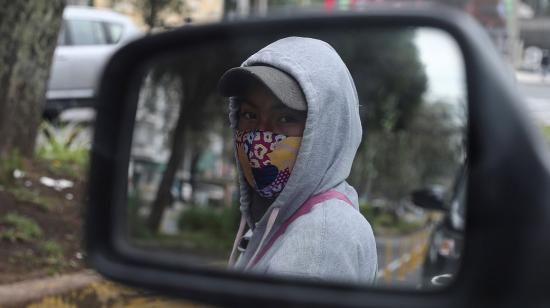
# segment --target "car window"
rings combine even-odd
[[[59,32],[57,42],[57,46],[63,46],[67,44],[66,35],[65,26],[66,25],[62,24],[60,29]]]
[[[67,23],[71,33],[72,45],[103,45],[108,44],[108,41],[105,32],[102,27],[101,22],[96,21],[80,20],[68,20]]]
[[[121,24],[104,22],[106,23],[103,23],[104,28],[108,35],[109,41],[110,44],[114,44],[118,43],[121,39],[123,34],[123,27]]]

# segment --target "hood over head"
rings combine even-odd
[[[299,85],[307,103],[307,118],[298,155],[290,177],[284,189],[274,201],[268,211],[279,208],[277,218],[273,225],[274,229],[291,215],[308,199],[312,196],[329,190],[344,182],[349,175],[355,155],[361,140],[362,133],[357,92],[350,72],[335,50],[327,43],[316,39],[297,37],[287,37],[270,44],[247,59],[240,67],[269,66],[282,71],[292,77]],[[251,190],[247,183],[237,160],[239,175],[241,212],[246,218],[249,225],[254,228],[250,215]],[[230,99],[230,119],[233,130],[237,127],[239,104],[234,99]],[[264,230],[268,214],[264,216],[257,225],[258,232]]]

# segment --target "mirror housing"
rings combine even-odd
[[[173,295],[220,305],[296,305],[359,307],[414,307],[515,306],[538,302],[550,302],[547,286],[550,279],[550,267],[539,267],[550,259],[550,213],[548,209],[550,177],[548,153],[543,140],[530,121],[522,104],[523,100],[484,30],[467,15],[453,10],[419,8],[412,10],[373,10],[366,13],[328,16],[317,15],[305,17],[235,22],[187,28],[154,35],[131,43],[117,52],[106,67],[100,87],[89,180],[89,199],[86,211],[85,239],[88,261],[100,273],[116,281]],[[166,258],[147,258],[128,250],[122,236],[127,227],[121,221],[125,214],[121,205],[125,202],[128,160],[136,102],[135,94],[141,77],[140,64],[167,51],[182,48],[191,48],[198,43],[220,40],[237,35],[241,37],[265,35],[274,31],[290,32],[294,29],[351,26],[387,27],[425,26],[444,30],[454,37],[462,50],[466,67],[469,102],[468,160],[469,168],[466,227],[466,242],[462,267],[453,283],[447,288],[429,293],[383,290],[333,283],[311,282],[186,267],[176,267]]]

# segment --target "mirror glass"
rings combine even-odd
[[[372,284],[382,287],[426,289],[447,285],[458,270],[463,244],[467,171],[467,92],[463,56],[454,38],[442,30],[427,27],[359,28],[330,29],[248,37],[235,35],[214,43],[210,42],[161,55],[144,65],[138,99],[128,173],[126,221],[128,243],[134,248],[154,256],[168,256],[186,265],[226,269],[233,250],[232,270],[319,280]],[[247,70],[226,71],[239,66],[254,53]],[[240,205],[246,210],[245,221],[241,221]]]

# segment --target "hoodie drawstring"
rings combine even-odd
[[[246,267],[250,266],[252,260],[254,260],[265,240],[265,239],[271,230],[277,217],[279,212],[279,208],[274,208],[271,212],[268,221],[266,229],[260,242],[254,254],[250,260]],[[239,227],[234,243],[233,247],[228,264],[229,268],[233,267],[236,261],[236,254],[237,248],[241,239],[243,235],[244,229],[245,223],[246,225],[246,220],[244,215],[242,215]]]
[[[239,227],[234,243],[230,257],[228,264],[230,268],[231,267],[235,264],[236,260],[236,253],[239,242],[240,241],[244,231],[245,223],[246,225],[246,220],[244,215],[242,215],[241,218]]]
[[[248,263],[245,268],[251,267],[250,266],[262,247],[265,240],[267,236],[270,232],[278,215],[280,208],[277,207],[272,210],[268,220],[265,232],[263,234],[262,238],[253,255],[250,259]]]

